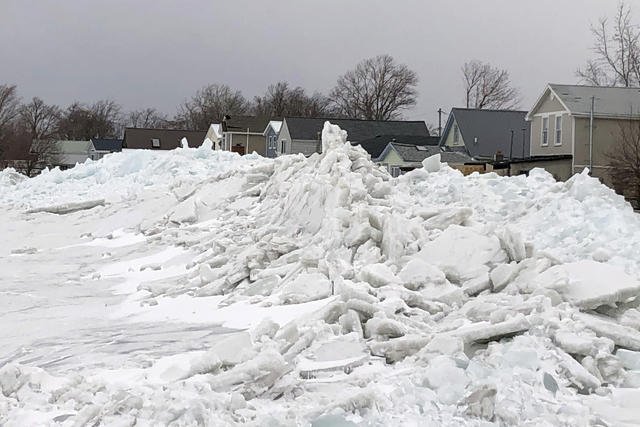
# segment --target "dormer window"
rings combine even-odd
[[[160,148],[160,139],[154,138],[150,140],[152,141],[151,142],[152,148]]]

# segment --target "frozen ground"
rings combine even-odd
[[[257,426],[444,425],[616,425],[636,425],[640,417],[640,281],[640,219],[621,198],[585,174],[560,184],[544,171],[534,170],[529,177],[502,178],[492,174],[464,176],[430,158],[422,168],[395,179],[373,165],[363,150],[349,146],[341,130],[327,125],[323,133],[323,155],[287,156],[272,160],[212,151],[207,147],[162,152],[123,152],[64,171],[50,171],[28,181],[10,171],[0,171],[0,425],[226,425],[244,423]]]

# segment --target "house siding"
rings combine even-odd
[[[611,186],[611,180],[608,171],[609,160],[608,153],[613,150],[620,139],[621,127],[627,122],[625,120],[599,119],[595,118],[593,126],[593,166],[592,175],[602,179],[604,183]],[[590,120],[587,118],[576,118],[576,132],[574,162],[574,173],[580,173],[585,167],[589,167],[589,136]]]
[[[560,102],[557,98],[552,99],[550,90],[546,92],[544,99],[539,106],[533,113],[537,114],[544,113],[562,112],[566,112],[565,108]]]
[[[277,150],[278,140],[277,138],[278,136],[274,129],[270,126],[269,126],[266,133],[265,138],[265,147],[266,157],[273,158],[277,156]],[[275,140],[275,146],[270,146],[270,142],[272,138]]]
[[[572,154],[573,128],[573,117],[566,113],[562,113],[562,145],[555,145],[555,119],[557,114],[552,114],[548,115],[549,120],[548,139],[548,146],[542,146],[542,126],[543,116],[534,116],[531,123],[531,137],[530,154],[534,156],[563,155]]]
[[[278,155],[291,154],[291,139],[289,130],[285,119],[282,124],[280,131],[278,135],[278,140],[277,144],[276,153]],[[282,144],[284,140],[285,149],[286,150],[282,151]]]
[[[465,142],[464,140],[461,132],[459,132],[459,139],[458,143],[454,142],[454,127],[457,127],[458,125],[455,119],[455,117],[451,126],[448,131],[447,135],[445,135],[444,145],[448,147],[463,147],[465,146]]]
[[[517,175],[522,174],[536,168],[542,168],[553,175],[556,180],[565,181],[572,176],[572,159],[559,159],[557,160],[552,160],[529,162],[522,162],[512,163],[510,166],[512,175]]]
[[[408,163],[403,160],[393,148],[388,151],[386,156],[377,163],[386,167],[391,166],[396,166],[400,167],[409,166],[415,165],[415,163]]]
[[[290,140],[290,146],[289,153],[294,154],[302,153],[303,155],[308,156],[321,151],[321,145],[319,141],[313,140]]]
[[[245,154],[250,154],[254,152],[264,157],[266,153],[266,148],[265,139],[264,135],[260,134],[248,133],[250,134],[244,133],[227,132],[228,138],[230,142],[230,149],[232,152],[232,148],[237,145],[242,145],[245,150]]]

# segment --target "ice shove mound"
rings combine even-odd
[[[287,425],[375,424],[484,425],[589,425],[608,418],[598,404],[622,385],[636,385],[640,334],[635,327],[639,302],[637,282],[640,222],[619,197],[585,175],[561,184],[544,171],[534,170],[529,177],[500,177],[494,174],[465,176],[434,159],[396,179],[372,163],[362,147],[352,147],[343,131],[327,122],[323,128],[321,154],[284,156],[272,160],[221,153],[213,154],[188,148],[174,150],[174,158],[131,153],[104,159],[101,165],[86,164],[73,174],[48,171],[39,183],[92,182],[102,169],[122,166],[122,180],[141,180],[156,189],[175,179],[186,181],[172,187],[175,199],[164,214],[146,219],[139,229],[157,245],[182,246],[194,255],[179,277],[139,285],[119,312],[127,318],[163,321],[178,307],[187,315],[206,302],[201,321],[209,322],[222,312],[248,318],[251,306],[265,315],[243,320],[250,329],[225,338],[207,350],[167,356],[139,369],[78,373],[72,380],[19,364],[0,367],[0,423],[11,424],[27,413],[48,421],[87,424],[132,421],[141,423]],[[175,168],[191,164],[195,173],[189,178]],[[291,308],[296,318],[277,318],[283,308]],[[33,180],[14,184],[23,192]]]

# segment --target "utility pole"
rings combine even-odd
[[[438,136],[441,137],[442,126],[441,123],[442,114],[443,112],[441,108],[438,109],[439,121],[438,132]]]
[[[593,171],[593,128],[594,114],[595,96],[592,96],[591,99],[590,120],[589,135],[589,174],[592,175]]]
[[[513,147],[514,134],[514,130],[513,129],[509,132],[511,133],[510,146],[509,157],[509,161],[513,160],[512,159]]]

